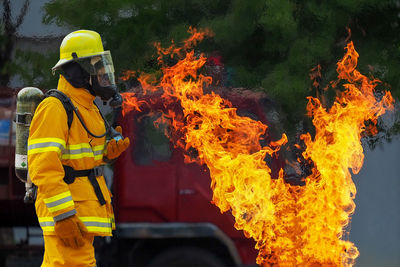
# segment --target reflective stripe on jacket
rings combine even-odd
[[[101,190],[106,201],[106,205],[100,205],[93,188],[87,177],[77,177],[73,183],[68,185],[63,181],[64,175],[63,165],[70,166],[76,170],[90,169],[103,164],[103,153],[105,153],[105,138],[94,138],[88,134],[75,114],[70,128],[68,130],[67,115],[63,105],[59,100],[53,97],[48,97],[39,104],[31,123],[28,144],[28,158],[29,172],[32,182],[39,187],[35,205],[38,218],[44,234],[54,234],[54,223],[75,214],[84,222],[90,232],[96,235],[109,236],[114,225],[114,217],[111,202],[111,197],[103,176],[97,177]],[[73,87],[60,75],[58,89],[67,95],[75,105],[89,130],[95,134],[99,135],[105,132],[104,122],[97,108],[93,102],[95,97],[86,90]]]

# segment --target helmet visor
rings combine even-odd
[[[104,51],[103,53],[87,58],[78,59],[78,63],[92,76],[96,76],[98,81],[99,85],[103,87],[112,86],[116,84],[115,82],[114,69],[113,63],[110,51]]]

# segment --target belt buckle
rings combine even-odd
[[[96,177],[101,176],[103,175],[104,171],[104,170],[103,166],[99,166],[94,168],[94,172]]]

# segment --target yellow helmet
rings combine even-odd
[[[66,36],[63,40],[60,47],[60,58],[56,65],[52,69],[53,72],[61,66],[75,59],[80,58],[85,58],[93,56],[103,54],[104,50],[101,38],[97,32],[89,30],[79,30],[71,33]]]

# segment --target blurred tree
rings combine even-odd
[[[16,18],[15,22],[12,21],[13,16],[11,10],[11,5],[10,0],[3,0],[2,7],[2,22],[0,26],[0,85],[7,86],[10,80],[10,76],[12,72],[10,71],[11,65],[11,61],[14,50],[15,42],[15,36],[18,29],[22,23],[27,12],[29,6],[30,0],[25,0],[24,4],[21,9],[19,14]]]
[[[224,0],[196,0],[192,1],[178,0],[171,1],[137,0],[133,1],[127,0],[111,0],[107,1],[85,0],[55,0],[45,5],[46,14],[44,18],[45,23],[54,23],[77,29],[83,28],[98,31],[101,35],[106,49],[111,50],[116,67],[116,72],[120,75],[123,70],[137,70],[151,72],[158,68],[153,43],[157,41],[169,46],[171,40],[180,41],[188,36],[187,31],[190,25],[197,26],[201,20],[211,19],[224,14],[229,6],[230,1]]]
[[[172,0],[168,1],[154,0],[54,0],[46,4],[44,22],[77,28],[87,28],[100,32],[106,44],[106,48],[112,50],[118,76],[127,69],[149,72],[156,71],[158,67],[155,61],[153,42],[159,41],[167,46],[172,39],[178,42],[188,36],[186,32],[189,26],[210,28],[215,34],[214,38],[203,43],[198,49],[208,53],[217,51],[222,58],[227,74],[225,85],[251,88],[264,91],[281,105],[288,130],[296,131],[296,127],[308,127],[304,120],[306,96],[321,94],[324,87],[335,77],[336,62],[343,56],[348,34],[346,28],[352,28],[352,39],[360,56],[359,68],[363,73],[372,75],[391,85],[391,89],[395,96],[400,95],[400,78],[397,74],[400,70],[400,0],[335,0],[329,1],[311,0],[307,1],[291,0],[253,0],[249,1],[237,0]],[[313,89],[308,72],[319,64],[323,71],[319,79],[320,85]],[[325,95],[328,104],[335,94],[329,91]]]
[[[391,91],[398,97],[400,92],[400,81],[397,74],[400,70],[400,54],[399,1],[361,0],[310,1],[276,0],[260,1],[262,0],[247,1],[233,0],[231,7],[225,16],[210,21],[210,27],[214,30],[216,42],[219,46],[228,66],[232,66],[234,73],[234,84],[239,84],[246,87],[259,87],[281,104],[287,116],[287,125],[293,125],[303,120],[307,95],[317,96],[316,90],[327,86],[329,82],[336,77],[336,63],[343,55],[348,35],[345,28],[349,27],[352,31],[352,39],[360,56],[359,69],[365,74],[370,74],[392,85]],[[310,70],[319,64],[322,69],[322,75],[319,80],[320,86],[312,89],[312,82],[309,77]],[[326,97],[330,100],[335,96],[334,92],[328,92]]]

